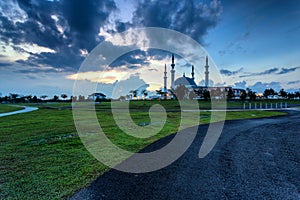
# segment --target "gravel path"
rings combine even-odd
[[[165,168],[154,172],[139,174],[133,174],[117,171],[112,169],[70,198],[71,200],[84,199],[300,199],[300,111],[288,111],[289,115],[281,117],[230,121],[226,122],[221,136],[217,144],[212,151],[203,159],[198,158],[199,149],[207,130],[208,126],[204,125],[199,126],[198,133],[195,140],[185,154],[172,164]],[[159,140],[142,151],[149,152],[161,147],[168,143],[173,138],[170,136]]]

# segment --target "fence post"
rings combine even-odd
[[[246,107],[246,103],[243,104],[243,108],[245,111]]]
[[[262,109],[262,102],[260,102],[260,109]]]
[[[251,103],[249,103],[249,109],[251,109],[252,105],[251,107]]]
[[[285,108],[287,108],[287,102],[285,102]]]

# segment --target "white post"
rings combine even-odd
[[[266,102],[265,106],[266,110],[268,108],[267,104]]]
[[[262,109],[262,103],[260,101],[260,109]]]
[[[272,110],[273,106],[272,108],[272,103],[270,103],[270,107]]]
[[[257,108],[256,102],[255,101],[255,111]]]
[[[287,108],[287,102],[285,102],[285,108]]]
[[[244,111],[246,108],[246,104],[244,102],[243,107]]]
[[[276,101],[276,110],[278,107],[278,103]]]
[[[251,103],[249,103],[249,109],[251,109]]]
[[[283,107],[282,102],[281,101],[280,106],[282,109]]]

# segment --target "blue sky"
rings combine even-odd
[[[57,0],[50,1],[42,0],[15,0],[0,2],[0,91],[3,96],[11,93],[41,95],[45,94],[50,97],[64,93],[71,95],[75,76],[82,62],[91,50],[108,37],[113,34],[137,27],[158,27],[167,28],[178,31],[189,36],[200,43],[206,50],[218,69],[222,77],[222,82],[218,82],[212,79],[215,85],[228,85],[236,87],[249,87],[256,91],[261,92],[266,88],[271,87],[277,90],[284,88],[290,91],[298,91],[300,87],[299,77],[300,73],[300,1],[296,0],[278,1],[272,0],[260,1],[256,0],[246,1],[231,0],[227,1],[190,1],[170,0],[162,1],[106,0],[101,1]],[[98,72],[104,74],[110,73],[99,84],[99,89],[108,93],[117,81],[125,79],[141,84],[155,83],[155,87],[161,87],[163,82],[162,75],[164,64],[170,65],[170,55],[158,51],[154,57],[152,52],[140,52],[123,59],[127,62],[116,62],[109,72]],[[176,58],[176,69],[179,77],[183,72],[190,73],[190,69],[186,68],[180,58]],[[132,69],[137,68],[156,67],[156,75],[141,74]],[[196,75],[198,83],[202,81],[201,74]],[[195,66],[200,72],[204,71],[203,66]],[[93,81],[86,78],[85,82]],[[153,85],[147,89],[154,89]],[[157,77],[154,81],[150,78]],[[125,71],[127,75],[123,76]]]

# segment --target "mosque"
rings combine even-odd
[[[191,77],[187,77],[184,72],[183,77],[180,77],[175,80],[175,69],[174,54],[172,54],[171,73],[171,90],[175,90],[179,85],[184,85],[189,91],[194,90],[208,90],[209,92],[216,91],[227,94],[230,89],[233,93],[234,97],[240,98],[241,89],[233,88],[229,86],[224,86],[220,87],[210,86],[209,83],[209,71],[208,56],[206,56],[205,62],[206,60],[205,68],[205,77],[204,86],[199,86],[195,83],[195,79],[194,66],[192,65]],[[167,87],[167,66],[165,63],[164,78],[163,76],[164,82],[163,92],[168,93],[169,93],[169,91]]]

